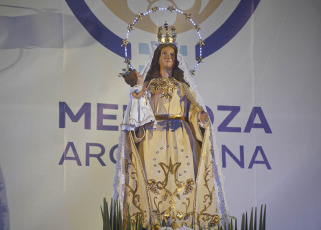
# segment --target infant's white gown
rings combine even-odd
[[[152,122],[154,123],[154,128],[156,127],[156,123],[154,115],[151,107],[150,104],[149,97],[150,99],[150,92],[146,91],[144,95],[141,98],[137,99],[136,98],[132,96],[132,92],[138,93],[142,90],[143,86],[144,85],[136,85],[131,88],[130,93],[130,99],[126,109],[123,122],[121,126],[122,126],[122,130],[133,131],[138,127],[146,124]]]

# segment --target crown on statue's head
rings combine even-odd
[[[158,33],[157,35],[159,43],[175,43],[176,39],[176,28],[173,26],[170,27],[172,34],[171,32],[171,36],[169,32],[169,27],[167,23],[165,22],[164,26],[160,26],[158,29]],[[162,34],[163,29],[165,29],[165,34],[163,37],[163,32]]]

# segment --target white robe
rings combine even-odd
[[[129,103],[125,112],[123,123],[121,124],[122,130],[133,131],[134,131],[136,127],[142,126],[150,122],[154,122],[154,127],[156,127],[156,121],[149,101],[150,95],[149,91],[146,91],[146,92],[142,97],[138,99],[132,96],[132,92],[139,93],[142,89],[143,85],[136,85],[130,89],[130,98]]]

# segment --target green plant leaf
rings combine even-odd
[[[128,205],[127,212],[127,223],[126,230],[131,230],[131,218],[129,210],[129,206]]]
[[[245,222],[245,230],[249,230],[248,227],[248,218],[247,213],[246,211]]]
[[[249,226],[249,230],[253,230],[253,209],[252,207],[251,212],[250,221]]]
[[[119,220],[119,229],[122,230],[123,230],[123,223],[122,212],[121,207],[119,202],[119,204],[118,218]]]
[[[263,224],[262,211],[262,206],[261,204],[260,215],[259,226],[259,230],[263,230]]]
[[[242,230],[244,230],[245,226],[245,215],[243,212],[242,216],[241,229]]]
[[[255,211],[254,222],[254,230],[257,230],[257,207],[255,207]]]
[[[264,209],[263,222],[263,230],[265,230],[266,226],[266,204],[264,205]]]
[[[165,227],[166,226],[166,222],[164,218],[162,221],[162,227]]]

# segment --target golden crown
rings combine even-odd
[[[159,27],[157,35],[159,43],[175,43],[176,39],[176,28],[173,26],[169,27],[169,26],[168,25],[166,21],[164,25]],[[162,32],[165,28],[165,34],[164,37]],[[171,30],[171,34],[170,36],[169,29],[170,28]]]

